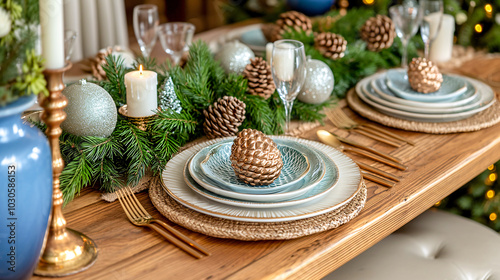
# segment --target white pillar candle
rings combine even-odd
[[[291,44],[285,43],[281,43],[278,47],[274,46],[272,60],[272,66],[275,70],[275,75],[282,81],[292,81],[294,74],[295,52],[294,51],[295,47]]]
[[[62,0],[40,0],[39,4],[41,31],[41,36],[42,56],[45,60],[45,67],[48,69],[56,69],[64,67],[65,63],[64,50],[64,29],[63,8],[63,4]]]
[[[272,57],[273,43],[267,43],[266,46],[266,62],[267,60],[268,64],[270,64],[271,58]]]
[[[143,117],[153,115],[155,110],[157,109],[157,73],[152,71],[142,70],[142,64],[139,71],[133,71],[125,74],[126,96],[127,107],[128,115],[134,117]]]
[[[438,62],[444,62],[449,60],[452,55],[453,41],[455,26],[454,17],[448,14],[444,14],[442,20],[441,27],[438,33],[436,38],[431,45],[429,57],[431,61]]]

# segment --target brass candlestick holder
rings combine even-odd
[[[62,109],[67,106],[68,101],[62,93],[64,88],[63,77],[64,72],[71,68],[71,62],[63,68],[50,70],[45,70],[44,74],[48,83],[49,96],[40,98],[40,104],[44,109],[41,118],[47,126],[46,134],[49,140],[52,153],[53,181],[53,205],[51,214],[51,218],[46,239],[46,244],[35,272],[35,274],[42,276],[63,276],[73,274],[84,270],[92,265],[96,260],[98,251],[94,242],[85,235],[76,231],[66,228],[66,221],[62,213],[63,197],[60,188],[60,181],[59,177],[64,167],[64,162],[61,156],[59,142],[59,138],[62,131],[60,127],[61,123],[65,120],[66,114]]]
[[[133,117],[128,114],[128,105],[124,105],[119,108],[118,112],[127,119],[138,128],[143,131],[146,131],[148,126],[154,119],[158,115],[154,114],[149,116],[139,117]]]

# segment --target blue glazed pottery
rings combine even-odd
[[[327,12],[335,2],[335,0],[287,0],[287,3],[291,9],[296,11],[301,12],[309,16],[314,16],[321,15]]]
[[[34,104],[36,96],[23,97],[5,106],[0,107],[0,279],[29,279],[37,265],[45,237],[52,203],[52,168],[51,151],[46,136],[37,128],[24,124],[20,114]]]

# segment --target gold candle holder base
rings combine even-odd
[[[47,126],[46,134],[48,138],[52,154],[53,180],[53,203],[48,231],[46,237],[46,243],[37,268],[34,273],[43,276],[64,276],[76,273],[84,270],[89,267],[95,262],[98,252],[95,243],[85,235],[76,231],[66,228],[66,221],[62,213],[63,197],[60,187],[60,181],[59,177],[64,167],[64,162],[60,153],[59,138],[62,131],[59,125],[66,119],[66,114],[62,109],[67,106],[68,101],[61,91],[65,88],[63,81],[63,73],[71,67],[71,62],[63,68],[59,69],[44,70],[44,74],[48,84],[49,96],[40,98],[40,104],[44,109],[41,117],[43,121]]]
[[[149,116],[141,117],[134,117],[129,115],[128,112],[127,105],[124,105],[119,108],[118,112],[127,119],[138,128],[143,131],[146,131],[148,124],[158,115],[154,114]]]

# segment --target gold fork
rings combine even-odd
[[[403,145],[403,143],[407,143],[411,145],[415,145],[416,144],[412,141],[402,137],[391,132],[370,124],[360,124],[351,119],[343,112],[341,107],[336,107],[334,108],[325,110],[325,113],[330,121],[336,126],[340,128],[349,129],[356,129],[356,132],[371,138],[390,145],[392,146],[399,147]]]
[[[164,222],[153,218],[143,207],[129,187],[124,187],[124,188],[116,190],[117,196],[124,211],[131,223],[137,226],[145,226],[154,230],[160,234],[173,244],[195,257],[200,258],[204,256],[202,254],[195,250],[196,249],[206,255],[210,255],[210,253],[202,246]],[[161,228],[150,223],[157,223],[167,230],[166,232]]]

